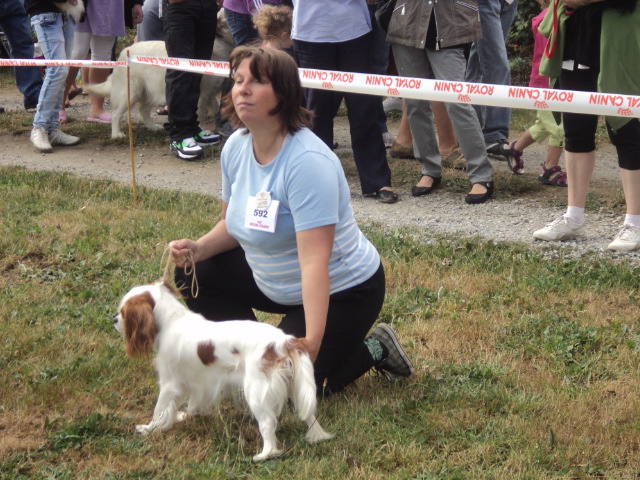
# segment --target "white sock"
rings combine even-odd
[[[568,218],[574,222],[578,224],[583,224],[585,219],[585,209],[580,207],[568,206],[567,211],[563,217]]]
[[[625,216],[624,225],[630,225],[636,227],[640,227],[640,215],[636,215],[626,214]]]

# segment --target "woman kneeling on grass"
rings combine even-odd
[[[186,298],[188,307],[211,320],[256,319],[253,309],[284,315],[279,326],[285,333],[304,338],[315,367],[316,386],[325,393],[336,392],[374,367],[393,379],[408,378],[414,371],[391,326],[380,324],[366,337],[381,310],[385,293],[385,276],[378,252],[358,228],[350,204],[350,191],[339,158],[310,130],[312,113],[301,106],[302,89],[296,64],[287,53],[271,48],[237,47],[230,57],[232,89],[226,99],[223,113],[238,129],[226,142],[221,155],[222,181],[222,219],[199,240],[181,239],[169,243],[176,268],[176,283],[190,284],[192,279],[184,269],[189,253],[195,263],[200,295]]]

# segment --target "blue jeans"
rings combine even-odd
[[[386,157],[386,151],[382,138],[382,132],[377,121],[377,105],[380,101],[380,97],[363,94],[335,92],[330,90],[316,89],[306,89],[307,108],[314,112],[313,125],[313,132],[331,148],[334,142],[333,133],[333,122],[337,109],[337,100],[342,95],[346,104],[354,158],[358,171],[363,194],[373,194],[383,187],[391,185],[391,173]],[[294,47],[301,68],[306,68],[350,72],[371,73],[371,33],[349,41],[333,43],[322,43],[294,40]]]
[[[160,16],[160,0],[146,0],[142,6],[143,12],[143,22],[137,25],[138,41],[164,41],[163,20]]]
[[[24,8],[22,0],[0,0],[0,24],[9,42],[12,57],[18,59],[32,59],[34,55],[34,47],[31,38],[29,19]],[[15,73],[17,88],[24,95],[24,108],[31,108],[37,105],[42,83],[42,76],[38,67],[15,67]]]
[[[46,60],[65,60],[70,58],[72,52],[75,22],[70,18],[60,13],[44,13],[31,16],[31,23]],[[40,93],[37,110],[33,122],[33,127],[43,127],[50,133],[59,127],[58,115],[62,105],[64,93],[65,83],[69,67],[65,66],[47,66],[44,81]]]
[[[518,0],[514,0],[512,4],[508,4],[505,0],[478,0],[478,5],[482,29],[482,39],[475,42],[472,46],[468,62],[466,78],[467,82],[501,85],[511,85],[511,73],[506,48],[506,39],[516,14]],[[511,113],[510,108],[489,106],[475,106],[482,125],[485,142],[488,145],[502,139],[508,139]]]
[[[254,41],[260,42],[259,32],[255,29],[251,15],[239,13],[225,8],[224,11],[224,15],[230,32],[234,40],[236,46],[249,44]]]

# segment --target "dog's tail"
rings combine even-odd
[[[317,404],[316,391],[313,366],[306,350],[306,346],[304,340],[295,338],[288,338],[286,345],[287,353],[292,362],[293,371],[293,375],[291,387],[291,396],[299,418],[304,421],[311,415],[315,414]]]
[[[105,82],[98,84],[90,84],[84,85],[84,90],[89,93],[95,95],[102,97],[108,97],[111,95],[112,85],[112,78],[113,74],[110,74]]]
[[[291,387],[291,396],[298,416],[302,421],[306,422],[309,428],[305,437],[308,443],[312,443],[333,438],[333,435],[325,432],[315,418],[317,403],[316,389],[313,365],[307,352],[304,340],[293,338],[289,338],[286,345],[289,358],[291,359],[293,368],[293,375]]]

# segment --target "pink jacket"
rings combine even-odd
[[[547,40],[547,39],[538,32],[538,27],[546,13],[547,9],[544,9],[541,13],[532,19],[532,27],[534,38],[534,48],[530,78],[529,87],[542,88],[549,88],[549,78],[539,75],[539,67]]]

